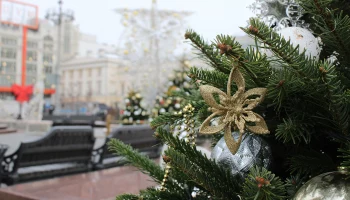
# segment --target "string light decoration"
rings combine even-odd
[[[129,72],[134,78],[135,89],[142,90],[143,95],[147,103],[151,104],[154,102],[156,95],[161,93],[163,89],[163,85],[167,80],[166,78],[169,71],[177,67],[177,65],[169,63],[176,63],[176,57],[175,53],[178,47],[183,44],[182,39],[185,28],[185,18],[192,13],[183,11],[159,10],[157,7],[157,2],[153,0],[151,9],[116,9],[115,11],[122,16],[121,19],[121,24],[123,24],[125,29],[120,39],[119,49],[121,49],[120,55],[122,55],[133,64]],[[153,80],[151,84],[149,80]]]
[[[272,28],[273,28],[277,31],[283,29],[287,27],[298,27],[307,28],[310,26],[304,20],[300,20],[303,14],[303,10],[296,0],[257,0],[251,5],[247,8],[251,9],[254,14]]]
[[[183,121],[185,125],[184,129],[187,133],[183,139],[187,142],[191,144],[193,146],[195,146],[196,133],[195,128],[195,123],[194,125],[195,120],[193,119],[194,113],[195,108],[190,104],[188,104],[182,109],[183,110],[178,112],[174,112],[175,115],[181,115],[183,118],[182,122]],[[160,190],[165,192],[166,188],[166,182],[168,181],[169,175],[171,171],[171,160],[168,156],[164,155],[162,157],[164,162],[166,163],[165,172],[164,176],[162,181]],[[175,132],[175,128],[174,126],[170,126],[170,132],[177,134],[175,135],[180,138],[180,136],[182,128],[181,126],[177,126],[178,131],[176,133]]]

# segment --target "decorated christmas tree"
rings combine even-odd
[[[127,98],[125,98],[125,108],[122,112],[122,123],[126,125],[128,124],[132,124],[136,123],[137,124],[144,123],[144,121],[148,119],[148,114],[146,109],[142,107],[142,99],[143,99],[140,93],[134,91],[130,91],[128,94]]]
[[[259,17],[250,19],[248,26],[240,28],[254,40],[256,44],[244,50],[233,36],[220,35],[211,43],[207,43],[195,32],[191,30],[187,31],[185,36],[199,52],[212,69],[191,68],[189,73],[194,83],[200,82],[197,90],[193,90],[186,96],[181,111],[176,113],[166,113],[153,120],[151,125],[155,130],[155,137],[160,139],[170,147],[162,157],[167,164],[164,170],[155,163],[117,140],[110,141],[110,148],[127,158],[131,163],[150,176],[158,183],[159,187],[142,190],[139,195],[124,194],[116,199],[162,199],[166,200],[203,199],[240,199],[263,200],[281,199],[314,200],[350,199],[350,137],[349,133],[350,73],[350,33],[349,2],[341,0],[302,0],[298,1],[266,0],[258,0],[253,6]],[[194,148],[196,134],[204,134],[212,137],[213,149],[209,159]],[[187,136],[179,140],[174,130],[181,124],[186,125]]]
[[[191,79],[188,76],[188,71],[190,67],[190,63],[188,60],[185,60],[181,61],[181,65],[182,64],[180,69],[174,71],[169,80],[167,92],[162,95],[158,95],[156,98],[156,101],[154,106],[152,110],[152,117],[156,117],[164,113],[170,113],[177,112],[181,110],[181,103],[183,98],[179,97],[181,96],[176,96],[177,91],[178,92],[184,92],[189,91],[192,87],[191,83]]]

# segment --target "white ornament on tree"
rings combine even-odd
[[[306,56],[310,56],[318,60],[320,55],[321,49],[319,42],[319,39],[315,37],[314,36],[309,30],[303,28],[297,27],[289,27],[276,32],[278,33],[287,40],[290,40],[295,48],[298,44],[299,46],[299,53],[302,53],[305,48],[306,52]]]
[[[159,112],[161,113],[165,113],[167,111],[163,108],[161,108]]]
[[[135,111],[134,110],[134,115],[138,116],[139,115],[140,115],[142,111],[143,110],[139,109]]]

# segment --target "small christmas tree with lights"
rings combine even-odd
[[[140,124],[144,123],[144,121],[148,119],[148,113],[146,109],[141,106],[141,103],[143,98],[139,92],[131,91],[130,91],[126,99],[125,100],[125,110],[122,111],[122,122],[124,125],[128,125],[136,123],[136,124]]]
[[[181,62],[182,64],[181,69],[175,70],[174,71],[174,72],[170,77],[168,84],[168,91],[161,96],[159,94],[156,98],[156,101],[152,111],[152,117],[156,117],[164,113],[170,113],[177,112],[181,110],[181,106],[182,98],[178,96],[173,96],[178,92],[185,92],[191,89],[192,87],[191,80],[188,76],[187,74],[189,69],[190,69],[190,62],[187,60],[182,60]]]

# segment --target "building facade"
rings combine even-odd
[[[55,55],[56,49],[54,31],[52,27],[48,23],[42,22],[39,30],[28,30],[27,39],[26,73],[26,85],[34,85],[38,80],[40,78],[44,79],[46,89],[45,94],[49,96],[54,92],[55,82],[54,68],[56,64]],[[3,90],[0,90],[0,99],[14,99],[13,95],[5,89],[8,88],[13,84],[21,84],[22,68],[22,29],[18,27],[0,24],[0,86]]]
[[[95,58],[91,57],[80,57],[64,62],[61,67],[62,73],[62,94],[61,101],[63,104],[69,104],[76,103],[74,104],[94,102],[103,103],[109,106],[115,106],[115,103],[121,102],[127,93],[130,86],[130,76],[125,69],[129,67],[129,63],[116,58],[100,57]]]
[[[68,66],[73,62],[80,62],[85,59],[84,63],[91,61],[93,66],[95,63],[95,59],[88,59],[100,57],[108,52],[114,52],[115,47],[111,45],[101,44],[97,43],[96,36],[81,33],[78,26],[70,22],[66,22],[62,24],[61,54],[61,62],[60,72],[56,71],[57,65],[57,51],[58,47],[57,36],[57,28],[52,22],[45,20],[39,20],[39,26],[38,30],[28,30],[27,39],[26,72],[26,85],[34,85],[40,79],[44,79],[45,89],[45,101],[49,103],[55,102],[53,97],[58,80],[57,76],[58,72],[62,76],[65,70],[61,70],[62,66]],[[22,28],[3,24],[0,24],[0,99],[14,100],[14,96],[9,88],[14,84],[21,84],[22,68]],[[60,92],[65,92],[63,87]],[[61,78],[61,86],[63,80]]]

